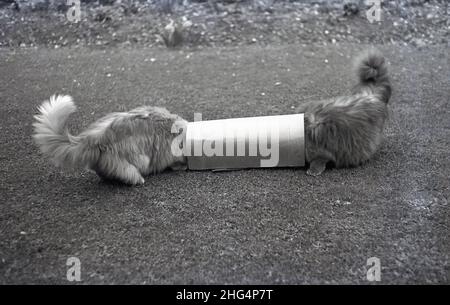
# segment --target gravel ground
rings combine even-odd
[[[147,48],[95,50],[83,47],[77,48],[0,50],[0,126],[1,132],[0,283],[66,283],[66,259],[70,256],[80,257],[82,283],[212,284],[366,283],[366,262],[369,257],[378,257],[381,262],[381,283],[450,283],[449,254],[449,129],[449,58],[447,45],[426,46],[421,49],[390,45],[379,46],[389,60],[394,89],[390,107],[391,117],[381,149],[368,164],[354,169],[331,170],[316,178],[307,176],[302,169],[246,170],[220,173],[204,172],[167,172],[149,179],[144,186],[135,188],[104,183],[91,173],[61,172],[41,157],[31,140],[32,118],[38,104],[55,92],[72,94],[80,110],[71,120],[71,128],[76,131],[106,113],[143,104],[160,105],[191,120],[194,112],[202,112],[205,119],[293,113],[296,106],[306,101],[345,93],[355,81],[347,63],[365,46],[343,43],[335,46],[312,45],[250,46],[210,48],[193,52],[186,50],[171,51]]]
[[[72,47],[87,46],[91,48],[108,48],[112,46],[130,46],[165,47],[161,36],[166,32],[165,28],[173,19],[183,38],[183,42],[178,45],[190,48],[199,48],[221,46],[234,46],[254,44],[263,45],[279,45],[295,43],[320,43],[326,45],[344,43],[371,43],[401,45],[409,45],[419,47],[435,44],[448,44],[450,28],[449,17],[450,13],[449,2],[445,0],[383,1],[380,22],[369,23],[365,14],[370,7],[362,1],[325,0],[307,1],[271,1],[265,0],[243,1],[218,1],[216,8],[208,2],[199,2],[185,1],[186,5],[174,5],[170,12],[162,7],[161,1],[99,1],[109,5],[81,2],[81,22],[71,23],[66,16],[67,8],[59,1],[53,0],[48,2],[44,0],[22,1],[16,0],[17,4],[3,6],[0,10],[0,47],[7,48]]]

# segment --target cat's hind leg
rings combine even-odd
[[[138,169],[127,161],[116,156],[108,155],[103,155],[95,169],[99,176],[104,177],[110,179],[118,180],[124,183],[134,185],[144,184],[145,181]]]

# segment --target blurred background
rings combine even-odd
[[[132,46],[137,45],[155,47],[180,47],[199,48],[215,46],[235,46],[253,44],[265,45],[269,44],[304,43],[338,44],[342,42],[353,43],[400,44],[421,47],[426,45],[448,43],[450,25],[449,20],[449,2],[445,0],[412,0],[382,1],[380,22],[367,23],[367,12],[374,5],[363,0],[134,0],[80,0],[79,22],[71,22],[67,16],[69,8],[65,0],[0,0],[0,47],[16,48],[29,47],[48,47],[52,48],[86,46],[105,48],[116,45]]]

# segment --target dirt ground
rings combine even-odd
[[[32,142],[32,117],[40,103],[54,93],[72,94],[80,110],[69,120],[74,133],[106,113],[145,104],[164,106],[191,121],[194,112],[201,112],[204,119],[209,119],[292,113],[297,106],[306,101],[344,94],[356,82],[348,64],[366,45],[342,43],[334,46],[292,44],[280,46],[263,46],[259,45],[209,48],[202,50],[171,50],[142,47],[99,50],[86,47],[73,48],[0,50],[0,126],[1,133],[0,170],[0,283],[66,283],[67,259],[73,256],[80,258],[82,283],[187,284],[285,284],[311,283],[367,284],[367,260],[371,257],[379,257],[381,265],[381,283],[449,283],[449,153],[449,115],[450,69],[447,45],[426,46],[420,49],[410,46],[378,45],[388,60],[394,91],[390,104],[391,115],[380,150],[367,165],[351,169],[329,170],[319,177],[306,176],[304,169],[245,170],[219,173],[207,172],[168,172],[149,178],[144,186],[134,188],[106,183],[90,172],[62,172],[44,159]]]

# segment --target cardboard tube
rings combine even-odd
[[[300,167],[305,165],[304,136],[304,117],[302,113],[292,115],[267,116],[191,122],[187,126],[185,143],[183,150],[188,162],[188,168],[192,170],[227,170],[247,168],[274,167]]]

